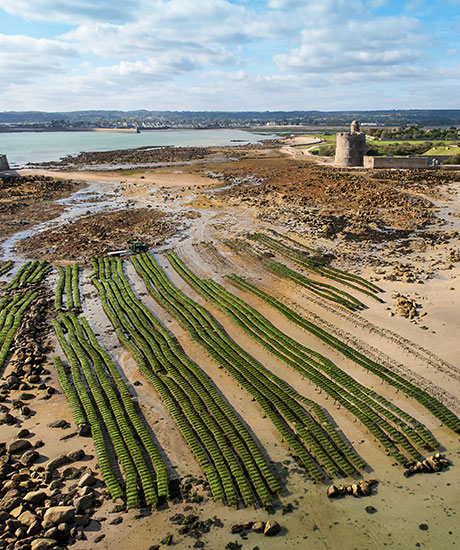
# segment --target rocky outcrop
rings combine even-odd
[[[442,455],[439,452],[434,455],[429,457],[422,461],[418,461],[410,464],[407,469],[404,473],[405,477],[409,477],[415,474],[422,473],[430,473],[437,472],[441,471],[446,468],[450,465],[449,461]]]
[[[362,480],[354,484],[348,485],[338,485],[340,486],[333,485],[329,486],[327,490],[327,497],[332,499],[348,495],[352,495],[356,498],[363,496],[367,496],[371,495],[372,491],[372,487],[379,483],[377,480]]]

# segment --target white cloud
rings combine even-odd
[[[424,39],[417,19],[406,17],[359,17],[359,14],[351,13],[347,18],[343,8],[337,5],[337,10],[333,16],[326,21],[315,20],[308,23],[302,32],[300,46],[293,48],[287,53],[274,56],[275,62],[282,71],[337,73],[345,73],[351,71],[361,72],[363,76],[378,70],[382,67],[409,65],[417,62],[421,54],[420,42]]]
[[[431,37],[414,11],[409,18],[402,5],[397,15],[383,17],[372,10],[394,5],[387,0],[268,0],[265,5],[259,2],[220,0],[138,0],[123,3],[117,0],[0,0],[0,8],[30,19],[70,23],[72,30],[50,40],[19,36],[0,35],[0,69],[6,88],[0,96],[0,109],[40,108],[49,110],[83,108],[222,109],[357,108],[366,106],[366,97],[371,102],[368,107],[376,107],[380,98],[396,107],[401,96],[389,93],[390,88],[402,94],[417,82],[433,83],[459,78],[457,70],[430,68],[426,49],[433,46]],[[446,63],[458,53],[457,42],[444,46]]]
[[[22,35],[8,35],[0,34],[0,72],[4,86],[19,82],[22,84],[32,82],[38,77],[69,72],[68,63],[70,59],[78,56],[78,51],[70,45],[54,40],[38,39]]]
[[[74,24],[78,24],[84,21],[90,20],[115,21],[123,21],[132,17],[139,3],[135,0],[124,1],[120,0],[13,0],[0,0],[0,7],[9,14],[18,15],[26,19],[59,22]]]

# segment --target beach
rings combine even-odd
[[[371,496],[328,499],[325,491],[331,483],[353,483],[359,476],[318,483],[309,480],[256,400],[194,340],[174,316],[148,293],[128,254],[122,257],[124,269],[136,294],[170,332],[191,361],[207,375],[253,436],[282,487],[271,508],[226,506],[203,490],[200,503],[177,497],[151,509],[123,511],[107,498],[101,499],[88,524],[78,530],[75,550],[130,548],[140,550],[167,546],[160,542],[171,534],[173,548],[231,548],[289,549],[456,548],[458,534],[457,512],[460,483],[456,470],[460,448],[458,435],[441,423],[423,405],[291,321],[259,297],[232,284],[226,276],[234,273],[256,285],[297,313],[419,387],[460,416],[460,368],[456,343],[460,338],[460,324],[456,313],[460,308],[459,171],[348,171],[319,166],[307,157],[291,157],[277,147],[248,147],[161,166],[108,171],[75,166],[19,170],[24,186],[32,177],[57,180],[56,188],[48,187],[32,201],[22,205],[19,196],[4,197],[2,207],[10,209],[11,219],[24,219],[23,235],[11,229],[2,233],[2,262],[14,259],[16,271],[24,260],[47,260],[53,267],[79,264],[83,314],[114,360],[164,456],[171,479],[205,478],[173,419],[146,378],[141,373],[132,354],[120,345],[90,278],[93,268],[91,257],[126,248],[130,239],[144,241],[169,279],[190,298],[206,309],[241,348],[300,395],[313,400],[325,409],[367,465],[360,477],[379,481]],[[404,477],[404,470],[359,420],[318,386],[261,345],[220,309],[184,281],[164,254],[173,249],[188,268],[200,278],[210,278],[254,308],[284,334],[332,362],[357,381],[418,420],[440,442],[439,450],[451,463],[447,470]],[[38,389],[32,402],[35,415],[1,427],[3,441],[9,444],[21,429],[30,430],[30,441],[43,440],[38,466],[81,447],[87,457],[76,466],[90,468],[98,479],[97,492],[104,496],[91,437],[65,437],[75,431],[75,422],[51,361],[54,353],[65,358],[53,332],[49,331],[46,364],[50,377],[45,383],[58,391],[42,401]],[[359,293],[363,306],[354,312],[268,270],[266,262],[275,260],[305,274],[295,259],[247,236],[264,233],[297,250],[307,247],[331,259],[329,264],[381,287],[382,303]],[[279,535],[268,537],[248,529],[232,534],[232,526],[275,519],[282,527]],[[193,538],[173,520],[179,514],[197,516],[200,521],[213,520],[199,538]],[[52,301],[59,276],[53,268],[43,285]],[[404,317],[400,297],[414,301],[413,314]],[[68,428],[50,429],[49,424],[58,418],[68,422]],[[5,403],[10,410],[19,390],[12,390]],[[334,284],[344,292],[351,289],[342,283]],[[12,280],[14,270],[2,280]],[[77,482],[67,479],[66,488]]]

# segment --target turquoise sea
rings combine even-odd
[[[29,163],[58,160],[62,157],[68,155],[74,155],[84,151],[100,151],[122,149],[130,149],[148,146],[221,146],[243,144],[277,137],[272,134],[255,133],[242,130],[223,129],[221,130],[164,130],[146,131],[139,134],[133,133],[109,132],[32,132],[0,133],[0,154],[7,154],[8,159],[11,167],[19,167]]]

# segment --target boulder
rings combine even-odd
[[[332,485],[328,487],[327,492],[327,497],[330,498],[337,498],[339,495],[340,494],[338,488],[334,485]]]
[[[6,493],[0,501],[0,509],[4,510],[8,512],[12,510],[21,504],[22,500],[21,493],[15,489],[11,489]]]
[[[368,482],[363,480],[359,484],[361,492],[363,496],[369,496],[371,493],[371,488]]]
[[[10,444],[8,448],[8,452],[11,454],[21,454],[32,447],[32,444],[28,441],[24,439],[19,439],[14,441]]]
[[[94,496],[91,494],[89,494],[76,498],[73,503],[77,514],[79,513],[81,514],[85,512],[89,509],[94,505]]]
[[[39,519],[36,515],[29,511],[25,511],[17,518],[20,523],[28,528],[38,521],[39,521]]]
[[[33,464],[39,458],[39,454],[36,450],[32,449],[25,451],[21,458],[21,463],[25,466],[27,467]]]
[[[48,462],[47,467],[48,470],[51,471],[61,466],[70,462],[71,462],[67,455],[62,455]]]
[[[56,506],[47,509],[44,516],[43,520],[44,528],[56,525],[62,522],[67,522],[73,519],[75,514],[75,510],[73,506]]]
[[[90,426],[88,423],[81,423],[83,424],[79,424],[77,428],[78,432],[78,435],[82,436],[86,436],[90,435],[91,431]]]
[[[38,506],[42,504],[47,497],[47,496],[46,492],[42,491],[29,491],[23,498],[24,501],[29,503],[34,506]]]
[[[264,531],[264,535],[267,536],[274,536],[278,534],[281,530],[279,523],[273,520],[270,520],[266,522]]]
[[[85,473],[81,478],[78,484],[79,487],[90,487],[95,485],[96,483],[96,479],[93,475],[92,473]]]
[[[39,539],[35,539],[31,544],[31,550],[48,550],[48,549],[53,547],[57,544],[56,540],[45,538],[41,538]]]
[[[38,534],[41,530],[42,529],[41,525],[41,521],[38,520],[27,529],[26,535],[29,537],[33,537]]]
[[[69,425],[70,424],[66,421],[62,419],[51,422],[48,426],[50,428],[67,428]]]
[[[3,412],[1,413],[0,414],[0,424],[6,424],[10,425],[15,423],[17,419],[8,412]]]
[[[67,456],[71,461],[78,461],[82,460],[85,456],[85,454],[84,450],[80,449],[78,449],[74,451],[68,453]]]
[[[255,521],[252,527],[252,530],[256,532],[263,532],[265,528],[265,522],[259,521],[256,522]]]

